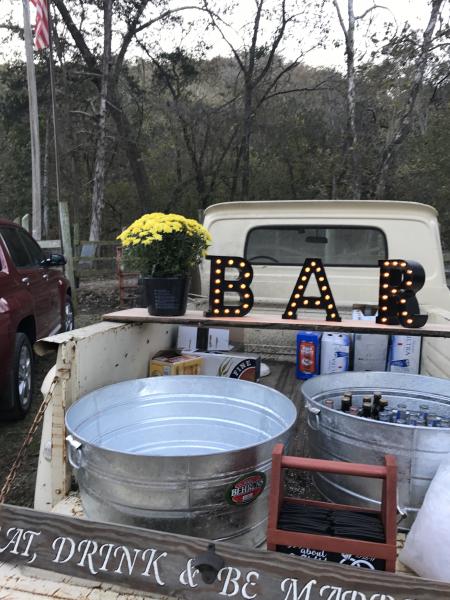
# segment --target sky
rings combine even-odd
[[[429,6],[427,0],[378,0],[384,8],[378,8],[372,13],[373,19],[371,26],[370,33],[382,32],[386,21],[391,21],[400,29],[406,20],[415,28],[423,29],[426,25],[429,14]],[[303,33],[303,44],[305,48],[314,48],[305,55],[305,62],[314,66],[327,66],[342,68],[344,63],[344,48],[341,46],[336,48],[331,42],[326,48],[315,48],[319,39],[321,34],[315,29],[310,30],[306,28]],[[243,25],[251,19],[253,4],[252,0],[240,0],[238,10],[230,19],[230,28],[228,32],[234,44],[238,46],[243,33]],[[193,33],[184,40],[187,45],[195,45],[199,38],[205,39],[211,47],[209,51],[210,56],[220,54],[225,55],[229,54],[229,49],[217,33],[194,27]],[[14,12],[14,21],[22,27],[23,21],[22,0],[0,0],[0,22],[2,22],[6,13],[12,8]],[[342,39],[342,32],[339,26],[332,0],[329,0],[327,7],[328,15],[330,19],[330,41]],[[366,19],[357,32],[355,45],[363,51],[370,51],[370,45]],[[298,54],[298,41],[294,35],[283,44],[282,53],[288,58],[294,59]],[[20,55],[24,56],[24,51],[19,43],[11,47],[3,45],[0,51],[0,58],[6,59],[13,50]],[[361,14],[375,3],[371,0],[354,0],[355,15]],[[170,50],[176,38],[168,35],[162,38],[162,45],[164,50]],[[174,5],[194,4],[193,0],[172,0]],[[346,15],[346,0],[339,0],[342,12]],[[184,15],[196,20],[198,13],[189,14],[187,10]],[[32,23],[34,20],[34,9],[31,5]]]

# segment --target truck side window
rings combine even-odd
[[[18,234],[20,231],[14,228],[2,227],[0,229],[0,233],[6,245],[12,260],[16,267],[20,268],[32,266],[32,261],[27,251]]]
[[[388,252],[386,237],[382,230],[375,228],[340,226],[285,226],[264,226],[251,229],[247,235],[244,257],[255,265],[272,265],[301,266],[306,258],[321,258],[326,266],[378,267],[378,260],[387,258]]]
[[[31,259],[33,265],[39,265],[44,257],[42,250],[32,237],[23,231],[18,229],[19,236],[29,255]]]

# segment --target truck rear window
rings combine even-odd
[[[306,258],[320,258],[326,266],[378,267],[378,260],[388,258],[387,241],[384,232],[377,228],[340,226],[320,227],[294,225],[296,226],[265,226],[252,229],[247,236],[245,248],[245,258],[255,265],[290,265],[301,266]]]

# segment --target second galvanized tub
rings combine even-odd
[[[270,476],[272,448],[276,442],[287,443],[296,419],[296,408],[287,397],[268,387],[242,380],[214,377],[177,376],[151,378],[128,381],[103,388],[86,395],[67,411],[66,420],[69,459],[75,470],[85,511],[90,519],[122,523],[217,540],[231,540],[249,546],[258,546],[264,542],[267,514],[268,481]]]
[[[444,379],[415,375],[381,372],[350,372],[340,374],[320,376],[303,383],[302,393],[306,408],[310,454],[315,458],[382,465],[384,454],[396,455],[398,467],[398,504],[406,513],[406,518],[401,523],[401,528],[410,529],[430,483],[443,457],[450,452],[450,428],[446,429],[410,426],[365,419],[323,405],[325,399],[334,399],[336,409],[340,404],[342,393],[352,391],[357,403],[361,401],[362,396],[380,390],[392,408],[399,403],[405,403],[410,410],[417,410],[422,403],[430,405],[430,411],[443,417],[450,417],[450,382]],[[376,508],[380,499],[380,483],[373,479],[348,477],[324,474],[316,474],[315,483],[322,495],[335,502]]]

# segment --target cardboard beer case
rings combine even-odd
[[[298,379],[305,380],[318,375],[320,371],[320,347],[321,333],[310,331],[305,331],[303,332],[299,332],[296,337],[296,376]]]
[[[420,370],[421,344],[422,340],[420,336],[394,335],[391,338],[391,342],[389,351],[388,370],[392,372],[418,374]]]
[[[202,358],[201,374],[204,375],[227,377],[252,381],[257,381],[260,376],[261,361],[260,356],[256,354],[238,353],[227,353],[196,352],[192,355]]]
[[[158,352],[151,360],[149,366],[149,376],[180,375],[199,375],[201,372],[202,358],[198,356],[186,355],[172,350]]]
[[[180,325],[178,328],[177,349],[190,352],[195,351],[227,351],[231,349],[229,342],[229,329],[203,327]]]
[[[353,371],[385,371],[386,367],[389,339],[389,335],[383,334],[367,334],[355,333],[353,341]],[[362,321],[375,322],[376,317],[377,307],[372,307],[365,305],[354,305],[352,312],[352,319]]]
[[[349,370],[350,348],[350,336],[345,333],[323,333],[321,340],[320,357],[320,373],[322,374],[341,373]]]

